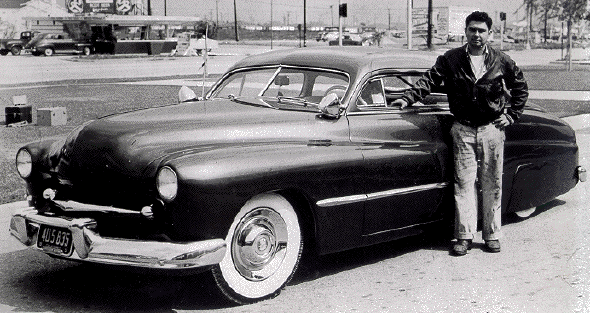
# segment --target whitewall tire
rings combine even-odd
[[[218,286],[225,296],[234,301],[242,304],[255,302],[276,296],[292,277],[297,268],[303,248],[302,235],[299,218],[292,205],[283,197],[274,193],[266,193],[255,196],[242,207],[232,223],[226,238],[227,250],[224,259],[212,269],[213,275]]]

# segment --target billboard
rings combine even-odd
[[[130,15],[142,15],[142,0],[66,0],[66,6],[69,13],[79,14],[100,13],[107,14]]]

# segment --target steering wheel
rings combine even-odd
[[[325,97],[326,96],[332,92],[336,90],[339,90],[346,91],[346,86],[340,85],[336,85],[329,87],[325,92],[323,96]],[[341,98],[340,94],[339,97]]]

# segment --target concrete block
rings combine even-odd
[[[37,126],[51,126],[66,125],[67,121],[67,113],[65,107],[54,107],[50,108],[37,108]]]

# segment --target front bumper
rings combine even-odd
[[[189,269],[218,264],[224,257],[226,250],[226,245],[224,239],[215,239],[185,243],[150,241],[113,238],[104,238],[92,230],[96,225],[96,221],[90,218],[65,218],[38,214],[37,210],[31,207],[18,209],[13,215],[10,224],[10,233],[27,247],[67,259],[107,264],[124,265],[135,267],[163,269]],[[37,247],[37,242],[41,225],[70,229],[72,236],[72,249],[68,255],[63,255],[57,252]]]

